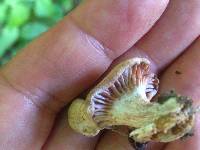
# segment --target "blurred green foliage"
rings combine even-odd
[[[0,0],[0,66],[4,64],[12,57],[23,47],[28,43],[38,36],[42,33],[46,31],[53,25],[62,18],[79,3],[80,0]]]

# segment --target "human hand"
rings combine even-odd
[[[85,2],[65,18],[59,24],[29,45],[9,63],[2,68],[0,72],[0,142],[0,149],[11,150],[35,149],[84,150],[117,150],[132,149],[126,138],[122,137],[117,134],[108,132],[99,137],[93,138],[88,138],[76,133],[68,126],[66,116],[66,111],[60,112],[63,107],[69,103],[82,92],[91,86],[104,72],[115,59],[111,67],[124,59],[132,57],[147,57],[152,63],[152,68],[155,73],[161,74],[161,92],[164,91],[174,89],[180,94],[189,96],[196,100],[200,97],[199,89],[200,79],[198,75],[200,68],[200,37],[195,41],[200,33],[200,0],[185,1],[181,0],[174,0],[170,2],[166,10],[156,24],[151,28],[160,16],[167,5],[168,0],[147,0],[143,1],[137,0],[120,0],[116,1],[112,0],[86,0]],[[200,144],[198,140],[200,136],[198,129],[200,125],[199,119],[197,122],[195,136],[184,142],[177,141],[163,146],[162,144],[151,144],[149,149],[164,150],[184,150],[191,149],[196,150],[200,149]],[[195,101],[196,105],[200,102]],[[146,33],[150,28],[150,32]]]

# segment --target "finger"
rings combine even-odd
[[[199,93],[200,85],[200,79],[199,75],[200,67],[200,36],[197,41],[175,62],[173,64],[164,74],[162,77],[162,81],[161,88],[164,90],[175,89],[178,93],[191,97],[196,105],[200,105],[200,91]],[[173,149],[180,150],[186,150],[191,149],[196,150],[200,149],[200,140],[199,142],[200,136],[200,124],[199,113],[197,117],[197,122],[193,137],[185,141],[178,141],[171,143],[167,146],[165,150],[169,150]],[[175,72],[179,72],[178,74]]]
[[[130,50],[124,55],[115,61],[114,65],[125,59],[136,56],[147,57],[152,63],[152,67],[154,71],[159,73],[178,56],[184,51],[184,49],[190,45],[192,41],[193,41],[199,36],[200,32],[200,26],[199,22],[200,18],[199,8],[200,4],[199,1],[189,1],[175,0],[170,2],[167,9],[161,18],[145,37],[136,44],[137,47],[135,47]],[[108,146],[113,145],[113,149],[117,149],[121,146],[121,142],[113,142],[114,139],[118,141],[126,141],[127,139],[114,133],[108,133],[104,137],[100,142],[97,149],[109,149]],[[164,144],[156,144],[154,143],[149,145],[149,149],[154,149],[158,150],[162,148]],[[125,146],[129,145],[129,149],[132,149],[127,141]],[[183,24],[187,24],[189,26],[183,26]],[[188,12],[186,17],[185,12]],[[191,29],[192,26],[192,31]]]
[[[198,101],[200,97],[199,87],[200,85],[200,79],[199,75],[200,67],[200,50],[199,52],[200,46],[200,36],[186,51],[181,57],[172,64],[169,69],[167,69],[161,79],[162,80],[161,85],[161,89],[164,91],[175,88],[174,89],[180,94],[188,96],[195,100],[196,100],[195,103],[199,103],[200,101]]]
[[[104,72],[111,62],[111,61],[124,52],[139,39],[142,35],[146,33],[149,29],[159,17],[167,4],[167,0],[147,0],[143,1],[137,0],[132,1],[128,0],[108,0],[91,0],[83,2],[79,7],[52,29],[27,47],[8,64],[1,70],[2,87],[1,90],[1,104],[6,104],[1,106],[1,117],[4,123],[0,131],[1,135],[7,135],[0,142],[10,141],[6,145],[10,149],[15,146],[19,149],[26,149],[32,145],[39,149],[47,136],[52,126],[54,119],[54,115],[68,102],[89,86]]]

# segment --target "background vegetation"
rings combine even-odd
[[[0,67],[4,64],[12,57],[23,47],[28,43],[41,34],[41,33],[46,31],[53,25],[62,18],[79,3],[80,0],[0,0]]]

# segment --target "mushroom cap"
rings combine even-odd
[[[86,100],[91,109],[90,114],[99,127],[104,128],[109,127],[115,125],[131,125],[127,124],[129,119],[134,120],[127,117],[132,115],[131,110],[135,110],[138,109],[134,103],[138,101],[145,103],[149,103],[153,96],[157,93],[159,81],[155,75],[150,72],[150,63],[147,59],[143,58],[134,58],[125,61],[116,66],[87,96]]]

